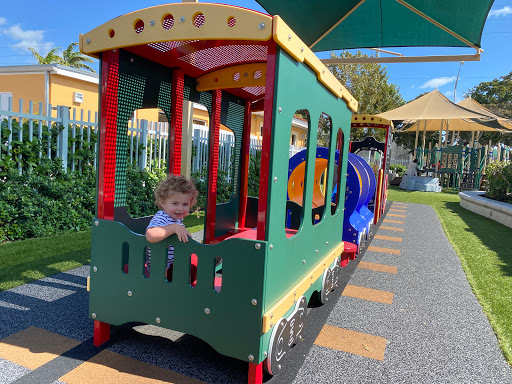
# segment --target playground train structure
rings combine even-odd
[[[323,304],[337,287],[340,268],[346,265],[384,209],[387,183],[385,172],[390,122],[371,116],[352,116],[358,103],[280,17],[231,6],[201,3],[178,3],[152,7],[117,17],[80,37],[80,49],[84,53],[100,59],[100,121],[96,217],[93,221],[89,315],[94,321],[94,345],[100,345],[110,339],[110,326],[134,322],[151,324],[193,335],[203,340],[220,353],[249,363],[249,383],[261,382],[263,367],[272,375],[278,372],[294,344],[300,340],[309,301],[314,294]],[[183,101],[204,104],[210,116],[206,207],[203,242],[180,242],[173,236],[159,243],[150,244],[143,235],[151,217],[132,218],[127,211],[127,183],[128,121],[138,108],[160,108],[166,115],[170,124],[167,165],[169,173],[181,174]],[[350,126],[387,129],[382,165],[376,174],[361,157],[349,153]],[[232,195],[228,203],[216,204],[219,148],[219,131],[221,124],[234,132]],[[264,111],[261,165],[258,196],[248,196],[248,184],[251,112]],[[308,110],[308,148],[295,159],[289,159],[291,121],[297,110]],[[317,148],[318,119],[322,116],[330,131],[326,145]],[[174,245],[173,281],[166,280],[167,246]],[[150,276],[144,274],[145,251],[148,246],[152,251],[152,263]]]

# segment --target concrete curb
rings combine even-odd
[[[484,191],[465,191],[459,193],[461,207],[471,211],[482,216],[489,218],[506,226],[512,228],[512,204],[497,201],[490,199],[484,197],[485,193]]]

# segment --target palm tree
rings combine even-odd
[[[75,47],[79,44],[76,42],[72,42],[63,52],[62,60],[62,64],[70,67],[84,69],[92,72],[96,72],[84,63],[93,63],[93,59],[83,55],[80,51],[74,52]]]
[[[28,49],[29,49],[34,57],[38,62],[40,64],[51,64],[60,63],[61,58],[57,54],[57,52],[58,48],[54,48],[49,51],[46,56],[42,56],[36,52],[34,48],[29,47]]]
[[[96,72],[85,63],[93,63],[94,61],[90,58],[85,56],[80,52],[74,52],[75,47],[79,44],[77,42],[73,42],[64,50],[62,56],[58,56],[57,52],[61,47],[52,48],[45,57],[36,52],[34,48],[28,47],[34,57],[38,62],[40,64],[59,64],[67,66],[74,68],[78,68],[87,70],[92,72]]]

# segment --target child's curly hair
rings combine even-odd
[[[174,193],[180,193],[187,194],[191,195],[191,207],[195,206],[198,193],[196,189],[194,181],[188,179],[184,176],[180,175],[173,175],[169,174],[166,179],[160,182],[156,188],[154,192],[155,200],[156,205],[160,208],[162,208],[160,202],[164,201],[168,198]]]

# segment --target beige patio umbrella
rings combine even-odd
[[[412,122],[416,121],[415,126],[416,132],[414,156],[416,153],[416,149],[418,145],[418,137],[420,125],[423,125],[424,136],[423,137],[423,149],[425,146],[425,133],[427,129],[428,121],[433,120],[441,121],[441,130],[443,130],[443,121],[454,119],[468,119],[472,118],[479,119],[489,119],[489,116],[465,108],[455,104],[448,99],[436,89],[421,97],[403,106],[377,115],[379,117],[391,120],[403,120]],[[440,130],[438,125],[436,131]],[[448,135],[448,126],[446,129]]]

